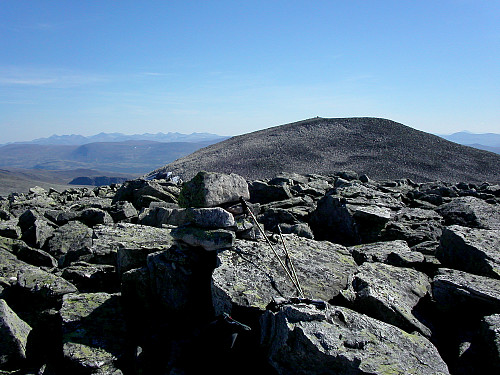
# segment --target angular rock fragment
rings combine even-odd
[[[394,241],[387,241],[353,246],[348,248],[357,264],[361,265],[366,262],[379,262],[401,267],[412,267],[421,265],[425,262],[425,258],[421,253],[411,250],[406,242],[401,240],[396,240]]]
[[[269,184],[263,181],[254,181],[248,185],[250,196],[250,202],[264,204],[272,202],[286,200],[292,198],[292,194],[288,185],[284,184],[277,185]]]
[[[280,295],[286,297],[297,296],[297,291],[267,243],[262,241],[257,242],[242,240],[236,240],[234,248],[218,253],[219,264],[212,274],[212,298],[216,314],[229,313],[233,307],[240,307],[264,310],[273,297]],[[346,288],[349,276],[353,274],[357,267],[352,257],[345,247],[327,242],[322,242],[311,240],[293,235],[284,235],[288,251],[292,260],[300,284],[306,297],[322,299],[327,301],[338,295],[341,290]],[[277,253],[284,259],[283,251],[280,245],[275,242],[274,247]]]
[[[28,324],[19,318],[16,314],[3,299],[0,299],[0,366],[18,366],[22,361],[26,359],[26,352],[28,337],[32,329]]]
[[[454,225],[444,229],[441,238],[439,247],[436,253],[436,257],[440,260],[444,267],[457,269],[476,274],[500,279],[500,229],[496,230],[476,229]]]
[[[79,291],[86,293],[95,292],[101,292],[114,293],[119,291],[119,285],[118,278],[115,267],[110,265],[95,265],[82,262],[77,262],[68,267],[64,268],[61,276],[77,287]]]
[[[75,261],[79,255],[88,253],[87,249],[92,246],[92,241],[93,231],[83,223],[76,221],[71,221],[55,230],[53,235],[49,240],[46,246],[47,252],[58,259],[65,256],[69,253],[67,257],[69,259],[61,259],[61,265],[69,265],[70,261]]]
[[[329,306],[324,310],[319,310],[314,307],[297,305],[285,306],[281,311],[274,313],[267,311],[261,318],[262,342],[267,351],[270,362],[279,374],[423,374],[449,374],[448,367],[430,341],[417,334],[409,334],[396,327],[343,307]]]
[[[118,366],[125,361],[130,353],[126,338],[126,327],[118,295],[103,293],[85,293],[81,294],[68,294],[64,298],[60,312],[63,332],[63,356],[65,363],[65,370],[77,373],[102,374],[121,374]]]
[[[433,280],[432,289],[434,298],[437,302],[437,306],[440,310],[448,312],[460,312],[465,314],[465,310],[481,316],[500,313],[500,280],[472,274],[457,270],[441,268]]]
[[[92,207],[84,210],[80,212],[78,216],[78,220],[79,220],[89,227],[93,227],[100,224],[112,224],[113,220],[111,216],[105,211],[101,209]]]
[[[401,208],[391,219],[388,223],[382,234],[382,240],[404,240],[411,246],[427,241],[437,241],[441,235],[443,224],[443,218],[433,210],[418,208]]]
[[[168,185],[164,186],[158,181],[148,181],[141,179],[136,179],[124,183],[116,193],[113,199],[113,204],[120,201],[127,201],[132,203],[136,209],[148,207],[150,202],[155,201],[164,202],[177,203],[177,199]]]
[[[459,225],[473,228],[492,229],[500,229],[500,206],[489,204],[482,200],[476,197],[458,197],[460,198],[455,198],[449,203],[443,205],[435,210],[444,217],[445,223],[447,225]]]
[[[500,372],[500,314],[496,314],[484,317],[481,323],[480,334],[481,345],[483,360],[483,366],[487,363],[486,367],[490,369],[492,373]]]
[[[18,225],[18,219],[9,219],[11,220],[4,221],[0,221],[0,236],[10,238],[16,239],[20,239],[22,234],[21,229]]]
[[[352,287],[355,297],[351,306],[358,311],[385,322],[396,326],[410,333],[416,331],[427,337],[431,336],[431,331],[411,313],[420,300],[430,292],[431,288],[430,279],[423,273],[407,268],[396,267],[381,263],[364,263],[353,276]]]
[[[119,201],[114,203],[110,209],[109,208],[109,213],[113,219],[114,222],[134,222],[138,216],[138,212],[132,204],[132,203],[125,201]]]
[[[237,202],[241,196],[245,199],[250,199],[248,184],[244,178],[238,175],[234,174],[229,175],[225,174],[209,172],[199,172],[195,177],[183,185],[179,198],[179,204],[183,207],[213,207],[227,203]]]

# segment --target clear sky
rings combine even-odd
[[[327,117],[371,116],[388,118],[428,132],[445,134],[463,130],[500,133],[500,0],[295,1],[208,1],[75,1],[0,0],[0,143],[64,134],[92,135],[101,132],[143,133],[148,132],[210,132],[225,135],[235,135],[316,116]]]

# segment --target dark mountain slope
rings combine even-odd
[[[445,181],[500,182],[500,156],[492,153],[457,144],[438,137],[389,120],[377,118],[314,118],[234,137],[214,145],[209,146],[169,164],[153,173],[160,171],[171,171],[187,180],[200,170],[237,173],[249,179],[268,178],[282,171],[302,173],[312,173],[327,174],[341,170],[353,170],[377,179],[387,179],[410,178],[418,181],[441,180]]]

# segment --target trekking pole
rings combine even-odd
[[[240,201],[244,209],[248,212],[251,217],[253,221],[268,244],[282,267],[294,286],[300,294],[300,288],[296,283],[293,277],[290,273],[288,269],[281,259],[269,240],[264,231],[251,211],[243,197],[240,197]]]
[[[302,298],[305,298],[303,291],[298,278],[297,275],[296,271],[289,253],[287,249],[281,229],[279,224],[277,225],[278,229],[278,230],[281,240],[286,258],[288,260],[290,267],[290,272],[295,279],[296,284],[299,294]]]

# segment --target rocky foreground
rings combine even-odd
[[[32,188],[29,194],[12,194],[0,200],[0,374],[173,374],[254,372],[264,374],[488,374],[500,371],[500,186],[487,184],[415,183],[409,180],[376,181],[349,171],[327,176],[286,173],[269,180],[247,181],[240,176],[201,172],[186,183],[160,176],[153,180],[133,180],[120,185],[61,191]],[[252,215],[266,231],[262,235]]]

